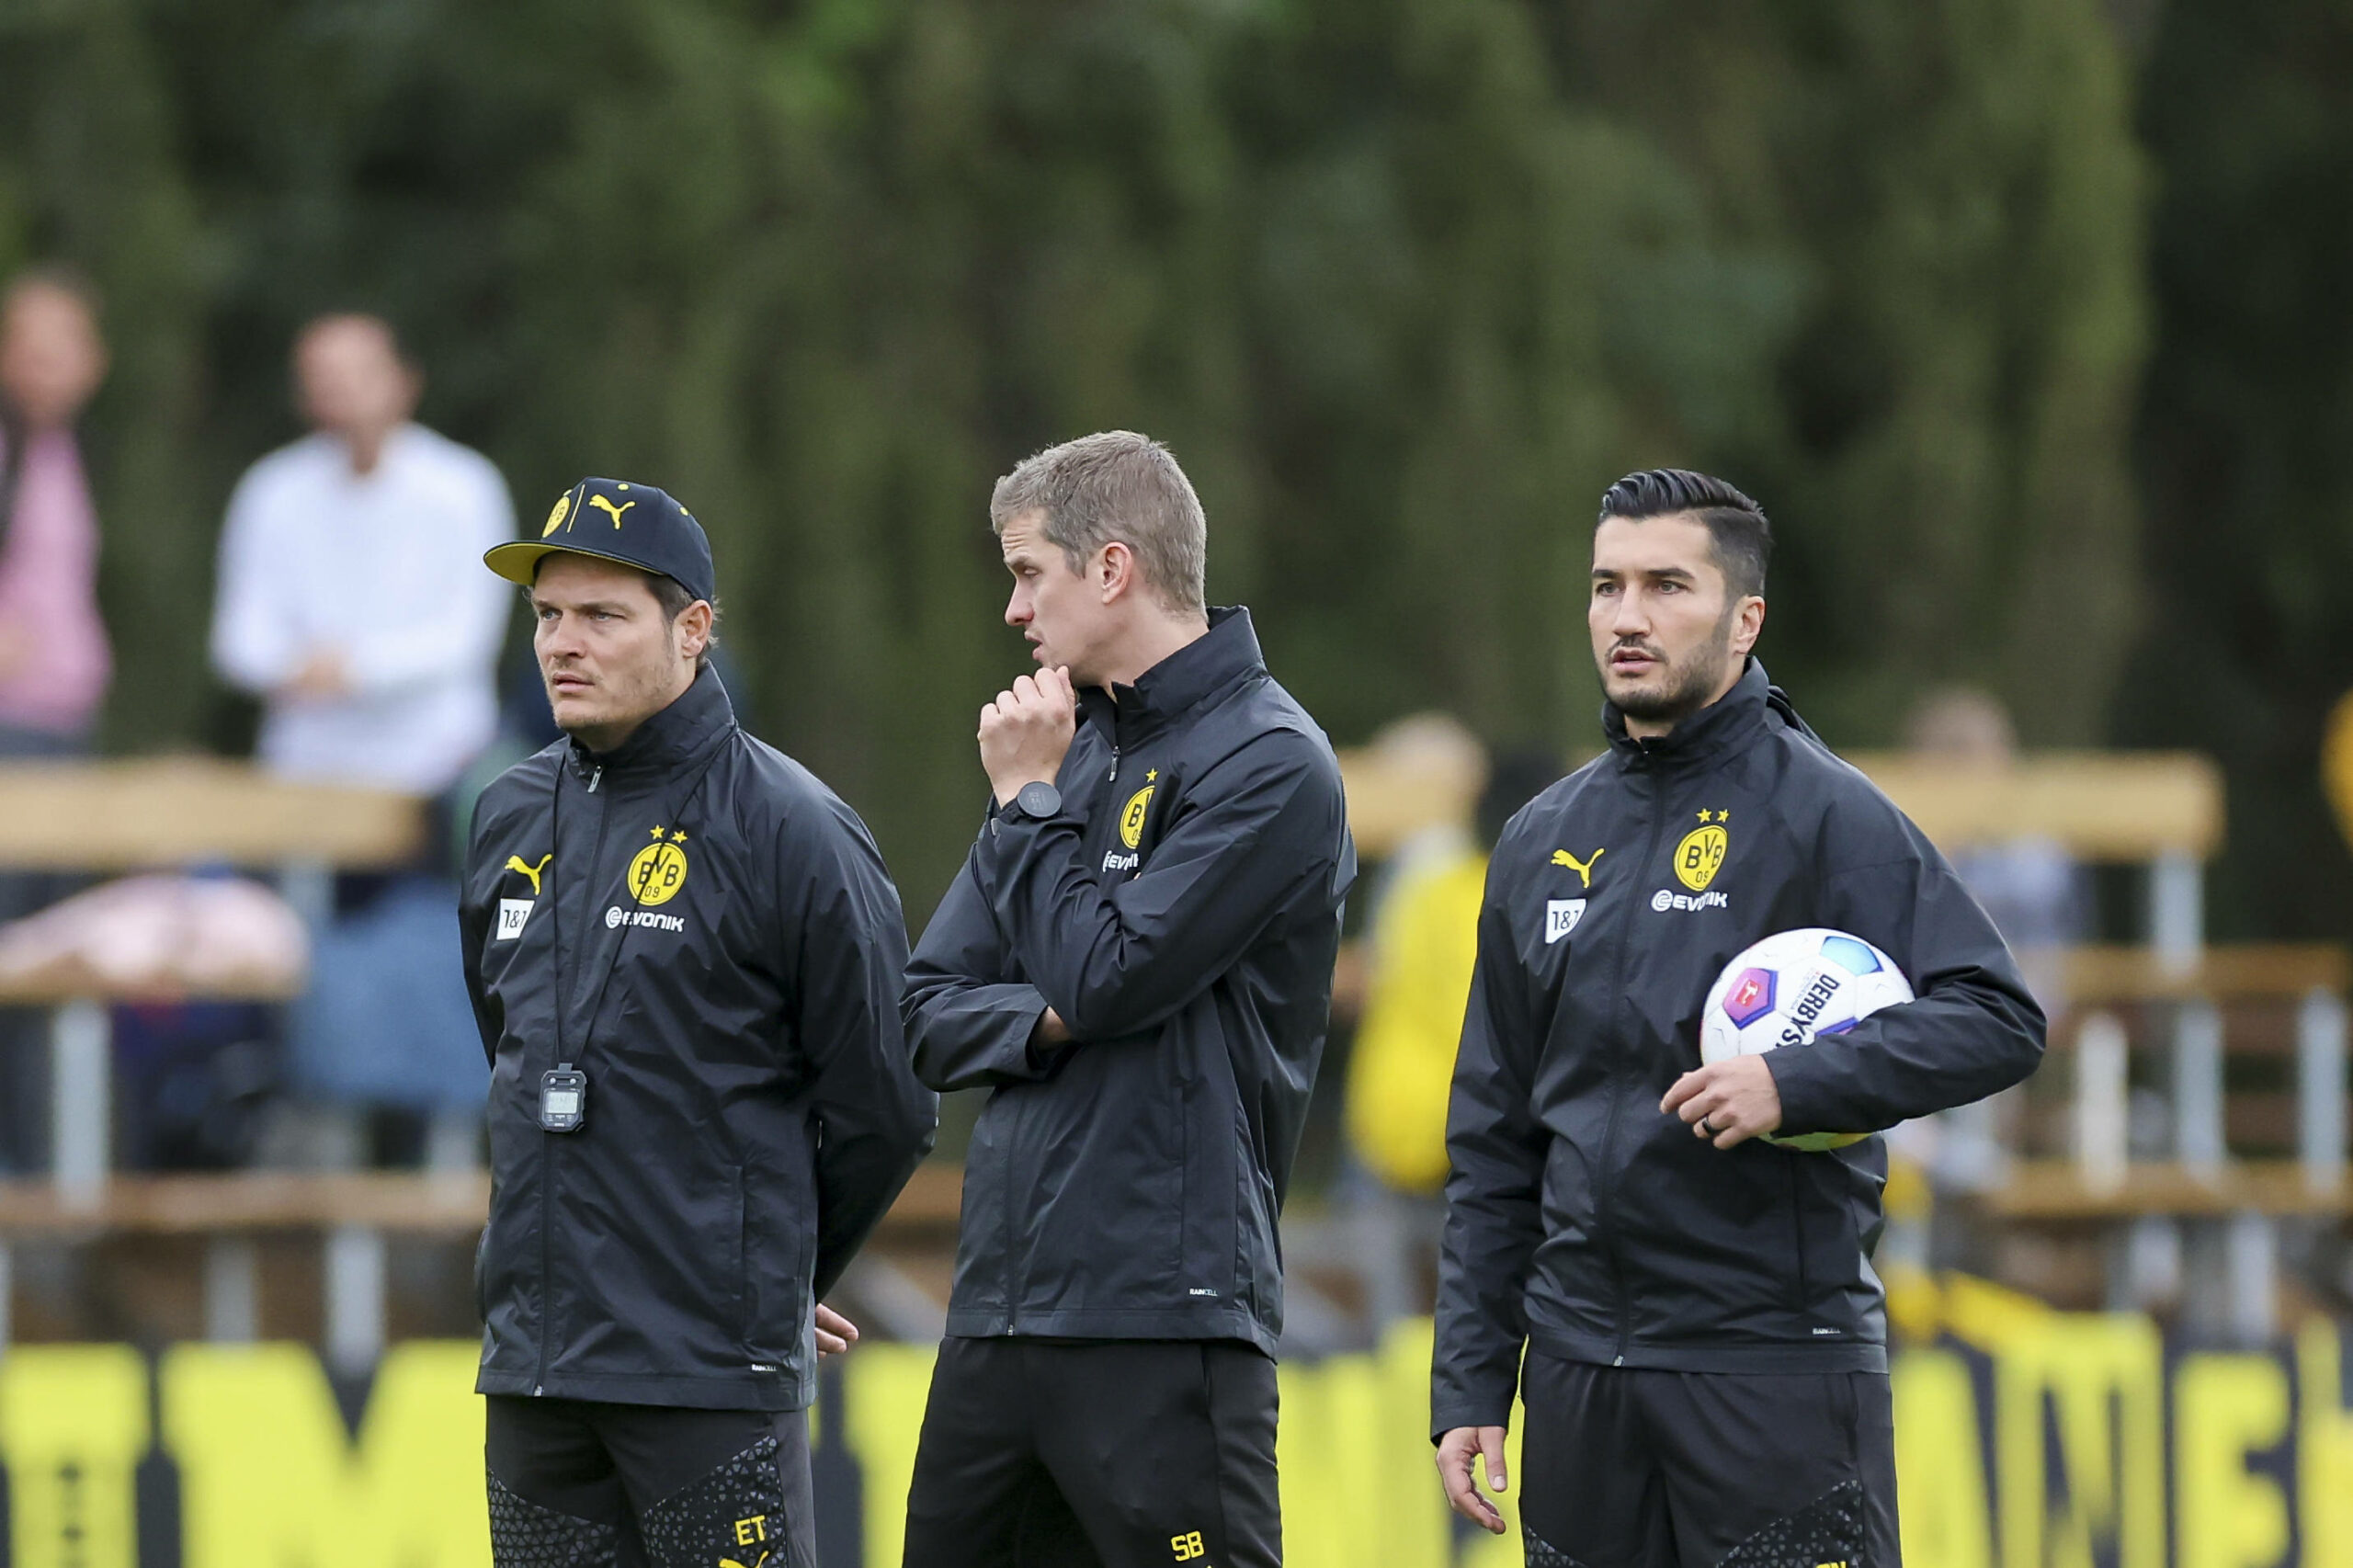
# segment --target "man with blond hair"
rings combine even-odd
[[[918,1074],[933,1087],[989,1090],[968,1154],[956,1280],[911,1485],[904,1562],[926,1568],[1039,1563],[1265,1568],[1280,1562],[1274,1355],[1282,1323],[1278,1218],[1326,1028],[1342,901],[1355,874],[1336,762],[1323,732],[1267,671],[1246,610],[1206,607],[1204,512],[1173,455],[1143,436],[1108,431],[1036,453],[996,484],[990,513],[1014,586],[1006,613],[1038,665],[980,710],[978,743],[994,797],[979,839],[912,958],[904,1015]]]

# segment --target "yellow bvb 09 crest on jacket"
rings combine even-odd
[[[1119,822],[1119,833],[1123,846],[1131,850],[1139,848],[1151,801],[1156,788],[1157,769],[1147,772],[1147,784],[1128,799],[1121,811]]]
[[[1674,873],[1684,885],[1695,892],[1706,890],[1722,866],[1729,848],[1728,830],[1722,824],[1728,821],[1729,812],[1702,811],[1699,814],[1702,825],[1688,834],[1676,847],[1673,863]]]
[[[654,842],[638,851],[629,865],[626,888],[639,906],[654,906],[666,902],[681,889],[688,872],[688,860],[680,846],[688,836],[682,830],[665,835],[665,829],[658,825],[653,829]]]

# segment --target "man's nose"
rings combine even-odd
[[[1032,619],[1033,609],[1022,590],[1017,587],[1009,596],[1003,618],[1006,625],[1018,628],[1025,625]]]
[[[1649,631],[1649,621],[1646,608],[1640,595],[1621,592],[1617,597],[1610,623],[1613,631],[1620,637],[1640,636]]]

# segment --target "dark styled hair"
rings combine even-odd
[[[1613,517],[1633,520],[1679,514],[1693,514],[1709,529],[1714,559],[1733,598],[1763,595],[1772,542],[1770,525],[1760,505],[1726,481],[1688,470],[1660,469],[1630,473],[1608,487],[1603,495],[1597,527]]]

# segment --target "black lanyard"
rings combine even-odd
[[[569,1068],[585,1061],[605,995],[635,922],[623,922],[595,994],[580,1055],[569,1058],[563,1049],[564,1017],[569,992],[563,975],[561,935],[561,888],[556,880],[562,869],[560,857],[550,863],[551,939],[555,985],[555,1058],[560,1066]],[[678,806],[665,816],[674,824],[695,801],[706,778],[727,744],[723,734],[691,779]],[[560,850],[560,808],[563,777],[559,775],[551,804],[551,843]],[[601,778],[602,768],[599,765],[596,778]],[[595,874],[592,851],[591,877]]]

